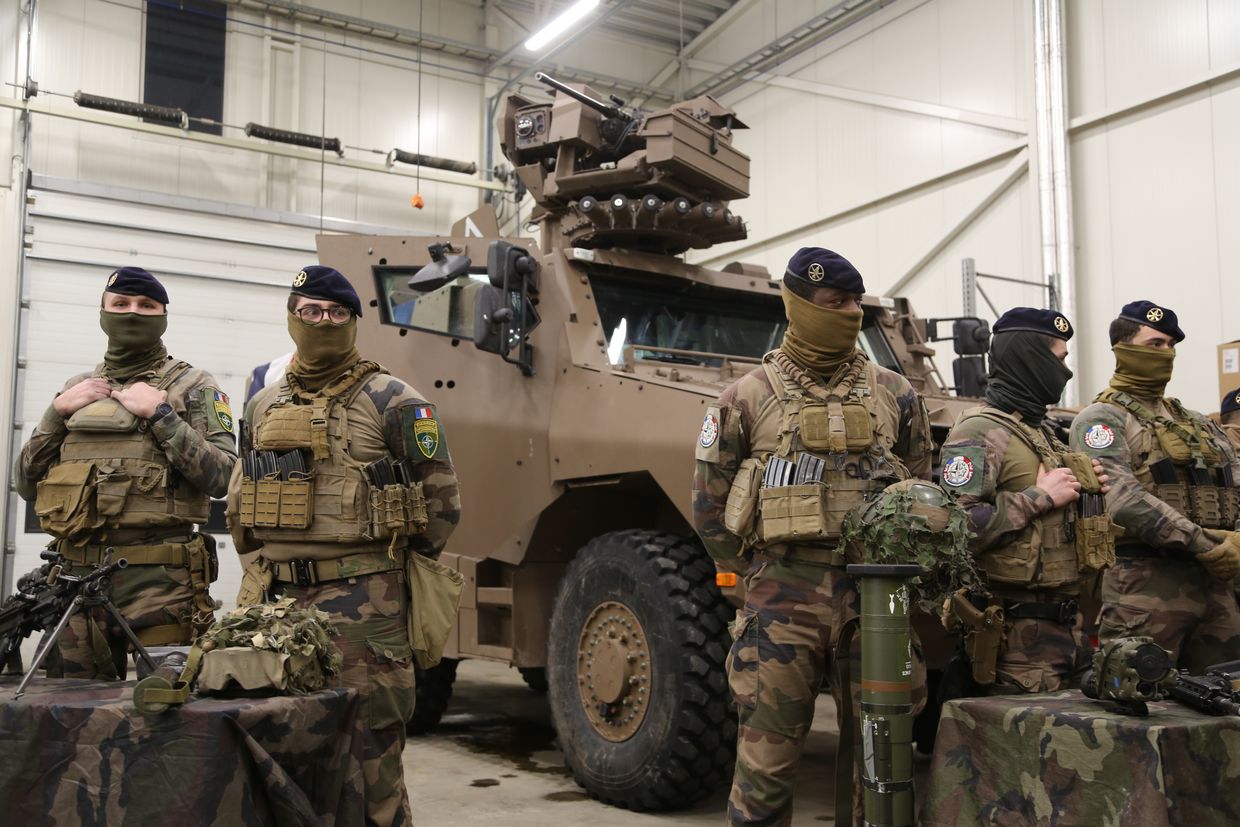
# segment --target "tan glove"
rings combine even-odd
[[[1230,580],[1240,573],[1240,536],[1235,532],[1209,532],[1212,538],[1223,535],[1223,539],[1212,549],[1197,556],[1197,560],[1212,576],[1222,580]]]

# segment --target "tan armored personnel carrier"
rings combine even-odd
[[[693,451],[707,404],[781,342],[785,321],[777,283],[765,269],[736,264],[715,271],[685,263],[678,254],[745,236],[745,226],[727,204],[748,194],[749,158],[733,146],[733,131],[744,126],[731,110],[707,96],[642,115],[591,91],[541,78],[558,92],[549,103],[511,96],[497,124],[504,152],[538,204],[539,241],[483,238],[320,237],[319,259],[347,274],[371,308],[359,333],[361,349],[418,387],[438,406],[461,484],[465,516],[441,558],[466,575],[466,592],[444,665],[420,676],[414,730],[431,727],[445,710],[458,658],[483,658],[516,665],[535,689],[547,685],[560,745],[579,784],[603,801],[640,810],[684,806],[722,785],[731,774],[736,729],[724,668],[734,608],[716,585],[715,570],[693,533],[690,512]],[[876,362],[906,374],[926,396],[938,426],[947,428],[964,401],[948,398],[929,361],[924,329],[904,300],[867,297],[861,344]]]

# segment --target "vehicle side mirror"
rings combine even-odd
[[[988,322],[975,317],[952,317],[954,318],[931,319],[927,320],[927,337],[930,342],[942,341],[950,337],[939,334],[938,325],[943,322],[952,321],[952,332],[950,336],[953,343],[955,353],[959,356],[981,356],[988,353],[991,333]]]
[[[474,343],[478,349],[499,354],[503,360],[519,366],[524,376],[534,375],[533,358],[534,347],[528,341],[529,334],[540,321],[532,297],[537,291],[539,264],[525,249],[504,241],[493,241],[488,250],[488,276],[492,286],[479,289],[475,303]],[[509,355],[515,349],[516,359]]]
[[[459,277],[467,274],[472,262],[466,255],[448,255],[454,249],[448,244],[435,243],[428,246],[432,261],[418,270],[408,281],[408,287],[421,293],[431,292]]]
[[[961,356],[952,361],[954,388],[958,396],[973,397],[979,398],[985,395],[988,375],[985,356]]]
[[[489,278],[493,286],[515,291],[519,283],[523,285],[528,293],[538,293],[539,264],[525,249],[504,241],[494,241],[489,245],[487,269]]]

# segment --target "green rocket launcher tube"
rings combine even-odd
[[[917,565],[852,564],[847,567],[848,574],[857,578],[861,597],[861,775],[864,792],[865,823],[874,827],[911,827],[914,823],[912,744],[912,660],[910,632],[908,579],[924,573]]]

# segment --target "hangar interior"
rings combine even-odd
[[[494,206],[505,234],[535,236],[492,131],[496,101],[514,91],[545,100],[536,69],[650,110],[706,93],[735,109],[748,126],[734,141],[751,158],[752,194],[731,206],[748,224],[747,239],[687,254],[690,261],[716,268],[738,259],[763,265],[776,277],[797,247],[816,244],[840,251],[862,270],[870,293],[908,297],[921,317],[962,315],[961,260],[1008,281],[987,280],[976,310],[986,319],[1015,304],[1046,305],[1051,291],[1078,329],[1068,403],[1088,401],[1112,370],[1104,328],[1122,303],[1138,297],[1173,306],[1187,331],[1170,391],[1196,410],[1216,411],[1215,345],[1240,336],[1240,155],[1240,4],[1222,0],[603,0],[574,27],[535,53],[524,46],[529,36],[571,4],[562,0],[11,0],[0,14],[0,53],[6,82],[0,95],[0,155],[12,160],[0,183],[0,302],[3,459],[6,469],[64,380],[96,363],[105,342],[96,320],[99,287],[109,270],[132,263],[158,274],[170,292],[169,350],[213,374],[236,401],[253,366],[289,351],[283,308],[290,276],[314,258],[317,233],[438,234],[486,202]],[[45,540],[11,488],[4,509],[3,585],[33,566]],[[182,124],[79,105],[76,94],[181,107],[189,117]],[[340,152],[312,149],[246,135],[246,123],[339,140]],[[478,165],[474,175],[388,161],[394,148]],[[227,552],[219,594],[233,595],[240,570]]]

